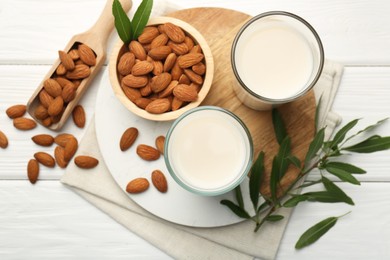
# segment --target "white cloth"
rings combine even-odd
[[[257,233],[253,233],[254,225],[253,221],[244,221],[240,223],[224,227],[210,228],[193,228],[171,223],[157,217],[144,210],[129,198],[116,183],[105,165],[97,143],[94,122],[92,122],[81,141],[77,154],[87,154],[96,157],[99,161],[99,165],[88,173],[78,168],[71,162],[61,180],[64,184],[127,228],[173,257],[179,259],[251,259],[255,257],[263,259],[274,259],[292,209],[281,209],[279,213],[286,217],[281,221],[274,223],[267,223]],[[315,87],[316,98],[322,97],[321,101],[320,118],[321,126],[327,125],[327,135],[329,136],[340,121],[339,117],[330,110],[339,85],[343,69],[341,65],[327,61],[320,79]]]

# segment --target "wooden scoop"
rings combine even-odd
[[[106,49],[108,37],[114,26],[114,18],[112,14],[112,8],[113,0],[108,0],[100,16],[94,25],[90,29],[83,33],[73,36],[63,51],[67,53],[74,46],[78,44],[84,44],[90,47],[94,52],[96,56],[96,65],[91,67],[90,75],[86,78],[83,79],[77,89],[75,98],[67,104],[66,108],[63,113],[60,120],[56,123],[52,124],[47,127],[53,130],[60,130],[71,114],[74,108],[78,103],[80,99],[101,68],[106,58]],[[27,111],[36,121],[42,124],[42,121],[35,117],[35,109],[40,105],[39,94],[43,87],[43,84],[45,80],[52,77],[55,73],[58,66],[61,62],[59,57],[55,62],[31,97],[27,104]],[[132,0],[120,0],[122,6],[126,13],[130,10],[132,4]]]

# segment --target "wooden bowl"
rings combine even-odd
[[[160,114],[152,114],[141,108],[136,105],[126,96],[122,89],[119,78],[119,74],[117,71],[117,65],[122,54],[127,51],[127,47],[120,39],[115,45],[109,61],[109,76],[111,85],[116,96],[125,107],[133,113],[145,119],[157,121],[167,121],[174,120],[187,111],[200,105],[208,93],[212,83],[214,72],[214,64],[211,50],[203,36],[193,27],[184,21],[178,19],[167,17],[157,17],[149,20],[148,25],[157,25],[167,23],[169,22],[178,26],[184,30],[187,35],[191,36],[195,43],[195,44],[199,44],[203,51],[206,68],[202,87],[198,94],[198,99],[184,106],[177,110],[167,112]]]

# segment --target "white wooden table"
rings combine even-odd
[[[145,259],[168,259],[167,255],[121,226],[62,185],[59,180],[64,171],[58,168],[52,169],[41,167],[40,179],[35,186],[27,182],[26,171],[27,162],[36,151],[46,150],[51,152],[52,148],[44,149],[32,143],[31,136],[40,133],[51,133],[39,125],[34,131],[24,132],[14,129],[5,112],[10,105],[26,102],[57,56],[57,51],[63,48],[72,35],[86,30],[93,24],[105,4],[105,0],[65,0],[61,1],[45,0],[0,0],[0,129],[9,136],[10,143],[7,149],[0,149],[0,259]],[[322,38],[327,58],[345,64],[345,71],[333,109],[347,122],[355,118],[362,118],[362,127],[390,115],[390,2],[386,0],[353,0],[300,1],[278,0],[273,1],[247,0],[238,1],[206,0],[188,0],[176,2],[182,7],[213,6],[230,8],[253,15],[269,10],[286,10],[302,16],[314,26]],[[277,255],[278,259],[390,259],[390,150],[372,155],[354,156],[348,160],[367,170],[367,175],[360,176],[361,186],[339,184],[354,200],[356,205],[352,207],[342,204],[324,204],[308,203],[298,206],[294,211]],[[351,214],[341,219],[337,225],[317,243],[298,252],[293,248],[300,234],[314,223],[329,216],[340,215],[350,210]],[[95,99],[99,84],[99,77],[81,102],[86,109],[89,123],[93,114]],[[70,120],[64,130],[74,133],[79,139],[85,130],[77,129]],[[382,135],[390,135],[390,122],[379,129]],[[117,36],[113,34],[110,40],[109,51]],[[133,3],[138,6],[139,0]]]

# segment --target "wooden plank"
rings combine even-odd
[[[0,181],[0,207],[3,211],[0,215],[0,259],[24,258],[35,259],[49,258],[108,259],[169,259],[165,254],[132,233],[120,225],[56,181],[49,181],[39,182],[34,186],[24,181]],[[352,256],[356,256],[360,259],[390,259],[390,253],[388,246],[390,238],[388,217],[390,213],[389,201],[390,197],[389,189],[390,183],[366,183],[361,187],[346,185],[340,185],[355,201],[356,206],[352,207],[345,204],[339,204],[307,203],[299,205],[294,211],[279,249],[277,259],[316,259],[320,256],[338,259],[348,259]],[[311,225],[327,217],[340,215],[351,210],[352,212],[340,220],[333,229],[316,243],[308,248],[298,251],[294,250],[294,245],[300,235]]]
[[[93,206],[71,191],[57,181],[48,181],[40,182],[33,186],[25,181],[0,181],[0,207],[3,211],[0,215],[0,259],[126,259],[171,259],[161,251],[129,231]]]
[[[390,64],[390,36],[387,32],[390,24],[388,13],[390,9],[390,2],[385,0],[372,2],[367,0],[355,2],[333,0],[313,2],[309,0],[293,1],[270,1],[262,0],[258,1],[246,0],[239,2],[218,0],[208,1],[187,0],[185,4],[168,2],[166,8],[177,5],[181,8],[200,7],[222,7],[236,10],[252,15],[271,10],[283,10],[295,13],[305,18],[316,28],[323,41],[327,58],[336,60],[348,64]],[[92,25],[99,15],[105,4],[105,0],[63,1],[31,1],[16,0],[12,1],[3,1],[0,5],[1,10],[0,23],[0,64],[52,64],[56,58],[58,49],[63,49],[73,34],[87,30]],[[109,51],[117,38],[116,32],[110,40]],[[164,5],[162,1],[155,1],[160,11]],[[140,0],[134,0],[134,6],[138,6]],[[63,10],[72,10],[72,15]]]

